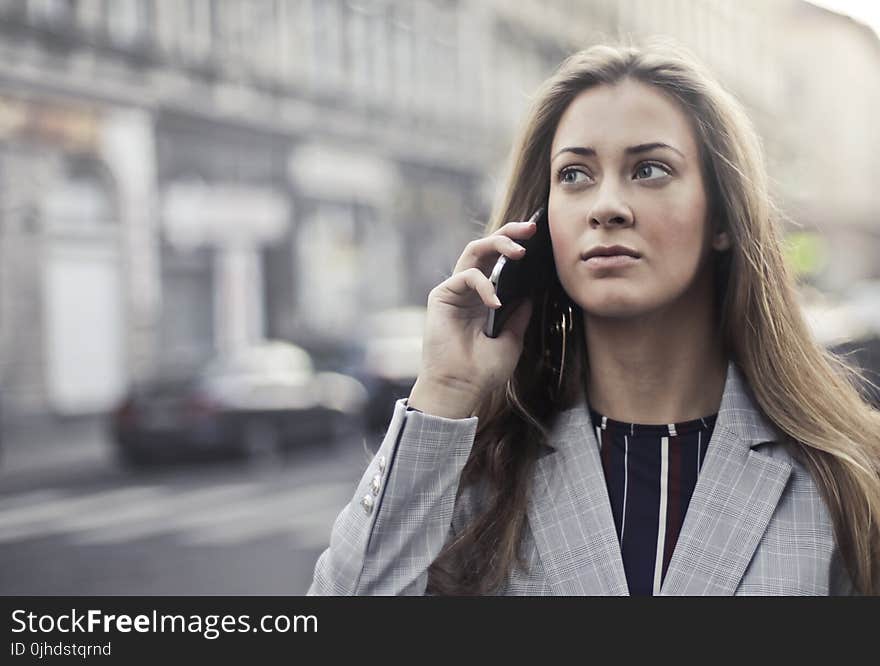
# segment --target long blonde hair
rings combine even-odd
[[[783,213],[771,198],[761,142],[743,108],[689,51],[665,39],[653,39],[642,45],[598,45],[568,57],[537,92],[513,150],[505,197],[494,211],[484,233],[491,234],[508,220],[523,219],[548,200],[550,148],[559,119],[572,100],[587,88],[628,78],[657,87],[673,96],[692,119],[697,134],[712,223],[732,236],[732,249],[716,255],[715,282],[718,327],[725,351],[744,373],[764,414],[791,440],[787,444],[812,475],[828,506],[842,558],[859,593],[880,593],[880,416],[854,388],[864,378],[857,368],[821,347],[812,337],[797,302],[795,282],[784,261],[780,232]],[[514,565],[524,565],[519,552],[534,462],[547,448],[547,425],[554,414],[580,396],[586,355],[581,317],[574,316],[566,344],[565,374],[559,392],[547,391],[558,375],[542,349],[549,324],[541,307],[535,307],[525,336],[523,353],[507,386],[491,394],[478,409],[479,425],[473,450],[463,472],[460,487],[477,486],[481,491],[482,511],[446,545],[429,570],[429,592],[459,594],[490,592],[500,587]],[[544,290],[551,300],[571,305],[553,270]]]

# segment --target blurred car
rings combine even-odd
[[[253,458],[276,456],[305,445],[342,438],[360,431],[367,395],[365,387],[353,377],[338,372],[316,372],[310,356],[302,347],[279,341],[269,341],[217,357],[191,376],[159,380],[133,389],[111,416],[112,435],[124,460],[135,465],[161,460],[236,454]]]
[[[836,344],[829,348],[831,352],[837,354],[847,362],[853,365],[863,373],[864,379],[857,380],[857,388],[866,400],[876,409],[880,410],[880,335],[874,334],[865,337]]]
[[[366,387],[368,396],[365,412],[365,425],[372,433],[383,432],[390,422],[396,400],[407,397],[418,375],[421,363],[422,340],[425,322],[426,308],[421,306],[410,306],[384,310],[373,314],[366,319],[362,341],[362,357],[359,367],[354,373]]]
[[[880,410],[880,280],[865,280],[851,284],[842,294],[829,295],[812,288],[802,288],[800,293],[803,310],[807,322],[817,342],[861,371],[865,378],[856,380],[856,387],[869,403]]]

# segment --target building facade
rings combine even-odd
[[[108,409],[131,382],[198,365],[218,351],[265,338],[283,338],[314,347],[356,340],[363,315],[396,305],[423,304],[429,289],[446,277],[463,245],[480,233],[506,169],[510,141],[535,88],[569,52],[618,35],[671,34],[698,52],[748,106],[776,164],[793,154],[788,122],[792,57],[783,58],[778,34],[800,3],[708,0],[591,0],[575,1],[427,0],[0,0],[0,386],[0,407],[5,415],[89,413]]]

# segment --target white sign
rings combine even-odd
[[[273,190],[234,184],[209,184],[198,182],[172,184],[166,190],[163,197],[163,223],[166,236],[172,244],[181,247],[194,247],[206,245],[231,246],[251,246],[271,243],[281,238],[287,230],[290,217],[290,203],[286,197]]]

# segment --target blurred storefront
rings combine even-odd
[[[0,411],[7,415],[95,413],[107,408],[129,382],[193,367],[218,351],[263,338],[280,338],[315,348],[356,343],[368,314],[400,305],[423,305],[429,289],[448,276],[463,245],[481,233],[506,168],[511,137],[536,87],[569,52],[614,37],[669,34],[697,52],[746,106],[767,144],[768,158],[781,202],[821,217],[801,221],[843,241],[830,254],[858,253],[858,261],[832,261],[825,282],[839,285],[876,268],[877,189],[865,186],[877,128],[866,142],[856,136],[876,106],[878,87],[831,76],[856,59],[860,81],[878,71],[877,42],[841,19],[790,0],[609,0],[504,2],[500,0],[76,0],[0,1]],[[805,157],[803,138],[819,131],[844,137],[834,154],[835,183],[850,183],[823,208],[825,172]],[[818,77],[800,60],[827,56],[812,48],[825,25],[835,25],[833,54]]]
[[[0,340],[3,362],[5,415],[49,411],[65,415],[105,410],[116,401],[127,383],[129,324],[133,324],[126,299],[125,207],[124,176],[112,172],[113,142],[119,139],[112,112],[80,101],[4,90],[0,92],[0,200],[2,204],[0,315],[5,323]]]
[[[5,415],[73,415],[107,411],[130,383],[168,373],[185,373],[216,353],[265,338],[282,338],[314,348],[351,345],[369,313],[419,300],[443,276],[424,259],[425,251],[443,256],[451,269],[454,253],[476,231],[459,221],[486,214],[482,165],[515,118],[511,105],[501,126],[480,89],[490,62],[474,72],[466,59],[491,23],[490,7],[424,3],[289,2],[57,2],[0,3],[0,162],[2,169],[2,235],[0,367]]]
[[[270,249],[290,245],[292,204],[285,180],[285,161],[290,140],[282,136],[208,121],[197,116],[162,111],[157,118],[157,152],[161,227],[160,244],[163,303],[161,320],[159,368],[191,368],[206,361],[214,353],[261,340],[270,333],[267,326],[268,273],[288,272],[290,262],[285,253],[267,254]],[[280,267],[266,265],[269,261],[280,262]]]

